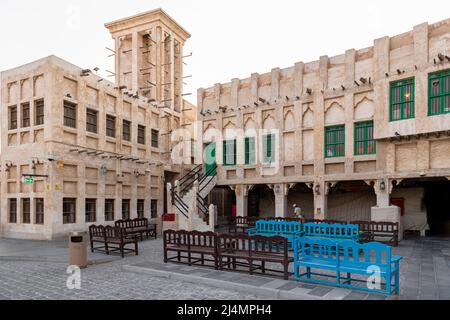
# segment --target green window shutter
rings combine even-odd
[[[235,165],[237,161],[236,146],[236,140],[231,140],[227,141],[223,141],[223,165],[226,166],[231,166]]]
[[[328,158],[341,157],[345,156],[345,128],[344,124],[339,126],[325,127],[325,157]]]
[[[265,135],[263,138],[263,161],[265,164],[269,164],[274,162],[275,150],[274,152],[275,144],[275,135],[271,134],[269,135]]]
[[[396,121],[410,119],[415,118],[415,78],[411,78],[390,83],[390,121]]]
[[[247,165],[251,165],[255,164],[255,138],[253,137],[248,137],[246,138],[245,139],[245,144],[244,148],[245,156],[245,164]]]
[[[431,116],[450,113],[450,70],[446,70],[435,73],[429,75],[429,105],[428,110],[429,116]]]
[[[373,121],[368,122],[364,122],[355,124],[355,131],[354,144],[355,150],[354,155],[367,155],[376,154],[376,141],[374,140]]]

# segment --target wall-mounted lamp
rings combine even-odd
[[[316,185],[314,189],[314,190],[316,194],[316,195],[320,195],[320,185]]]
[[[380,184],[380,190],[384,191],[385,189],[386,191],[386,185],[385,181],[382,181]]]

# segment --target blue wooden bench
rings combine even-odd
[[[256,222],[256,227],[248,230],[248,236],[262,236],[269,237],[280,236],[286,238],[288,242],[292,244],[296,238],[302,235],[302,224],[298,222],[278,221],[264,220],[260,220]]]
[[[352,241],[337,241],[326,239],[302,238],[297,238],[294,247],[294,276],[296,280],[312,283],[328,285],[339,287],[389,295],[394,294],[399,295],[399,263],[402,257],[392,256],[392,249],[390,246],[375,242],[366,244],[362,244]],[[306,272],[300,274],[300,268],[306,269]],[[353,276],[358,274],[359,278]]]
[[[310,238],[318,238],[331,239],[334,241],[346,241],[348,240],[359,241],[361,236],[359,226],[355,225],[347,224],[339,224],[317,223],[305,223],[302,230],[303,232],[303,237]]]

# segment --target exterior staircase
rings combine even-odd
[[[213,231],[215,226],[211,225],[211,221],[216,221],[210,217],[210,210],[207,199],[209,194],[217,184],[217,178],[216,174],[217,166],[211,167],[207,170],[203,170],[203,166],[199,165],[186,174],[183,178],[175,182],[175,186],[172,187],[172,204],[175,212],[178,216],[178,227],[180,230]]]

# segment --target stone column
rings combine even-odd
[[[325,220],[326,218],[327,204],[327,191],[325,185],[325,183],[321,182],[317,182],[313,184],[314,202],[314,207],[315,209],[314,218],[318,220]]]
[[[285,218],[288,216],[287,209],[288,200],[287,195],[288,195],[289,185],[283,184],[277,184],[273,186],[273,190],[275,195],[275,216],[278,218]]]
[[[401,222],[401,213],[399,207],[390,205],[390,196],[392,192],[392,182],[388,179],[384,179],[382,180],[376,181],[374,187],[377,198],[377,206],[371,209],[371,220],[377,222],[390,222],[399,223],[399,241],[403,240],[403,230]]]
[[[173,201],[172,196],[172,187],[171,183],[167,183],[166,185],[167,195],[167,213],[174,213],[174,211],[172,201]]]
[[[240,186],[236,186],[234,190],[236,195],[236,213],[237,217],[247,217],[248,215],[248,194],[251,189],[252,186],[238,185]]]

